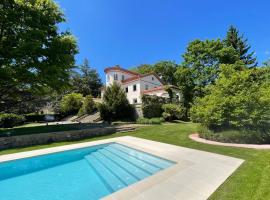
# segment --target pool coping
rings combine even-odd
[[[170,167],[163,170],[151,176],[122,189],[103,198],[103,200],[111,200],[132,199],[143,200],[174,199],[195,199],[202,200],[206,199],[232,174],[244,161],[244,160],[222,155],[187,148],[153,141],[129,136],[123,136],[114,138],[95,141],[61,146],[12,154],[4,155],[0,156],[0,162],[2,162],[26,158],[75,149],[93,146],[112,142],[116,142],[141,151],[172,161],[176,163]]]

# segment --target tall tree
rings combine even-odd
[[[155,73],[167,84],[174,85],[176,84],[174,76],[173,76],[176,71],[178,66],[177,65],[175,62],[169,61],[161,61],[153,65],[147,64],[143,64],[133,68],[131,70],[138,73],[142,74]]]
[[[191,68],[186,67],[184,66],[180,66],[177,70],[174,75],[175,79],[176,79],[177,85],[181,92],[181,102],[185,109],[185,117],[187,120],[188,116],[189,110],[193,101],[195,84],[193,79],[192,74]]]
[[[96,97],[100,95],[100,91],[102,84],[101,79],[99,75],[96,70],[91,68],[89,65],[89,61],[86,59],[85,58],[84,63],[79,69],[81,70],[79,72],[75,74],[75,75],[72,79],[72,83],[71,83],[75,92],[83,94],[83,96],[91,95],[95,97]]]
[[[171,61],[160,61],[154,65],[154,71],[166,84],[175,85],[176,83],[175,77],[174,76],[175,71],[176,73],[177,67],[178,67],[176,63]]]
[[[64,15],[56,3],[52,0],[1,0],[0,3],[0,88],[0,101],[2,105],[8,106],[18,102],[23,102],[24,98],[36,93],[43,94],[49,88],[55,90],[59,90],[68,83],[70,71],[74,65],[74,56],[77,52],[77,46],[74,38],[68,31],[59,33],[57,25],[65,21]]]
[[[145,74],[154,72],[154,70],[153,65],[147,64],[142,64],[136,67],[131,68],[131,72],[132,71],[136,72],[140,74]]]
[[[229,47],[233,47],[237,52],[239,55],[240,60],[241,60],[247,65],[250,67],[254,67],[257,66],[257,60],[255,56],[254,57],[254,52],[250,52],[250,50],[251,46],[248,44],[248,40],[244,38],[244,37],[243,33],[241,36],[240,34],[236,27],[232,26],[230,26],[227,32],[226,38],[224,40],[225,45]]]
[[[220,69],[220,64],[232,64],[239,60],[239,57],[236,51],[231,47],[226,47],[221,40],[207,40],[203,41],[199,40],[195,40],[190,42],[188,46],[186,51],[183,56],[184,59],[183,66],[190,68],[192,72],[192,78],[194,82],[195,86],[195,96],[202,96],[204,93],[204,87],[214,82],[218,76]]]

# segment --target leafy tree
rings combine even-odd
[[[134,115],[134,109],[130,104],[126,96],[126,95],[125,91],[121,88],[121,86],[114,82],[111,86],[107,87],[104,93],[103,99],[103,103],[101,103],[98,107],[99,110],[101,115],[101,118],[105,120],[110,122],[113,120],[128,120],[133,119]]]
[[[84,95],[82,96],[91,95],[95,97],[96,97],[100,95],[100,89],[102,85],[101,79],[99,75],[96,70],[91,68],[87,59],[86,60],[85,58],[84,63],[80,68],[80,72],[75,74],[72,79],[71,83],[73,87],[74,92],[80,93]]]
[[[74,63],[74,56],[77,52],[77,46],[74,38],[68,31],[59,33],[57,25],[65,21],[64,15],[54,1],[50,0],[38,0],[34,1],[24,0],[2,0],[0,3],[0,88],[0,102],[8,106],[12,106],[14,102],[22,102],[29,97],[29,95],[41,94],[46,92],[48,88],[59,90],[68,83],[70,71],[73,67]]]
[[[171,61],[161,61],[153,65],[148,64],[144,64],[137,67],[130,69],[133,71],[142,74],[155,73],[167,84],[175,85],[175,83],[176,83],[173,75],[177,69],[177,67],[178,67],[176,63]]]
[[[180,66],[174,74],[175,80],[176,78],[177,85],[181,92],[181,102],[184,108],[185,108],[184,113],[185,111],[184,118],[187,119],[188,117],[189,109],[190,109],[192,102],[193,104],[194,93],[195,83],[192,74],[192,69],[184,66]]]
[[[60,106],[60,110],[62,113],[67,115],[72,114],[77,114],[83,103],[83,96],[81,94],[77,93],[71,93],[66,95],[61,99]]]
[[[177,104],[173,104],[169,103],[171,104],[166,104],[162,105],[162,108],[164,112],[162,113],[163,119],[167,121],[171,121],[175,119],[181,119],[183,118],[185,114],[184,109],[181,105]]]
[[[232,64],[239,60],[239,57],[236,51],[231,47],[224,47],[223,41],[217,40],[207,40],[203,41],[199,40],[193,40],[188,46],[186,51],[183,56],[184,59],[183,66],[190,68],[192,72],[192,78],[194,81],[195,86],[194,91],[194,96],[203,96],[204,92],[204,87],[214,82],[218,76],[220,69],[220,64]]]
[[[96,106],[94,101],[91,95],[87,95],[84,99],[82,106],[79,111],[78,115],[80,116],[82,115],[89,114],[93,113],[96,109]]]
[[[154,71],[153,65],[147,64],[143,64],[136,67],[132,68],[131,67],[131,71],[132,71],[136,72],[140,74],[144,74],[153,73]]]
[[[232,26],[230,26],[227,32],[226,38],[224,40],[225,45],[228,47],[233,47],[237,52],[239,56],[240,61],[241,60],[247,65],[251,67],[257,66],[257,60],[255,56],[254,57],[254,52],[250,52],[249,54],[249,51],[251,47],[248,43],[248,40],[244,38],[244,34],[240,35],[239,32],[236,27]]]
[[[269,77],[270,71],[266,68],[258,69],[260,68],[249,69],[244,65],[240,63],[229,65],[222,65],[221,69],[221,73],[219,78],[214,85],[209,85],[207,88],[207,95],[201,98],[197,98],[194,105],[191,110],[191,117],[193,121],[199,122],[211,129],[217,130],[222,129],[229,129],[233,128],[242,129],[254,129],[258,130],[262,129],[269,130],[270,114],[270,81]]]
[[[176,72],[177,68],[178,67],[176,63],[169,61],[163,61],[156,63],[153,68],[154,68],[154,72],[167,84],[174,85],[176,84],[176,79],[175,81],[174,73]]]

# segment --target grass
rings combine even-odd
[[[13,128],[0,128],[0,137],[12,136],[19,135],[33,134],[40,133],[45,133],[62,131],[75,130],[87,129],[88,128],[93,127],[93,124],[77,124],[79,123],[73,124],[61,124],[55,125],[57,124],[51,125],[41,125],[33,124],[34,123],[31,124]]]
[[[149,126],[140,128],[134,132],[124,133],[117,133],[110,136],[106,136],[78,141],[81,142],[90,141],[108,138],[128,135],[176,145],[221,154],[244,159],[245,161],[235,173],[225,181],[223,185],[219,187],[217,191],[209,198],[213,200],[224,200],[228,199],[233,200],[239,199],[248,200],[270,199],[270,150],[259,150],[239,148],[225,147],[211,145],[194,142],[188,138],[189,134],[198,130],[198,125],[191,123],[177,123],[173,124]],[[18,149],[13,149],[2,151],[0,151],[0,154],[5,154],[44,148],[57,146],[74,143],[79,143],[78,142],[64,142]]]

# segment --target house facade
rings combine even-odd
[[[145,94],[150,95],[154,95],[169,98],[169,95],[165,88],[167,87],[164,83],[155,73],[144,74],[140,74],[135,72],[124,69],[117,65],[118,66],[110,67],[106,68],[104,71],[106,75],[106,82],[105,87],[107,87],[116,82],[123,88],[126,93],[127,97],[127,98],[131,104],[140,105],[142,102],[142,96]],[[174,87],[170,87],[173,88],[175,94],[180,98],[180,93],[178,89]],[[104,91],[103,89],[101,96],[103,96]]]

